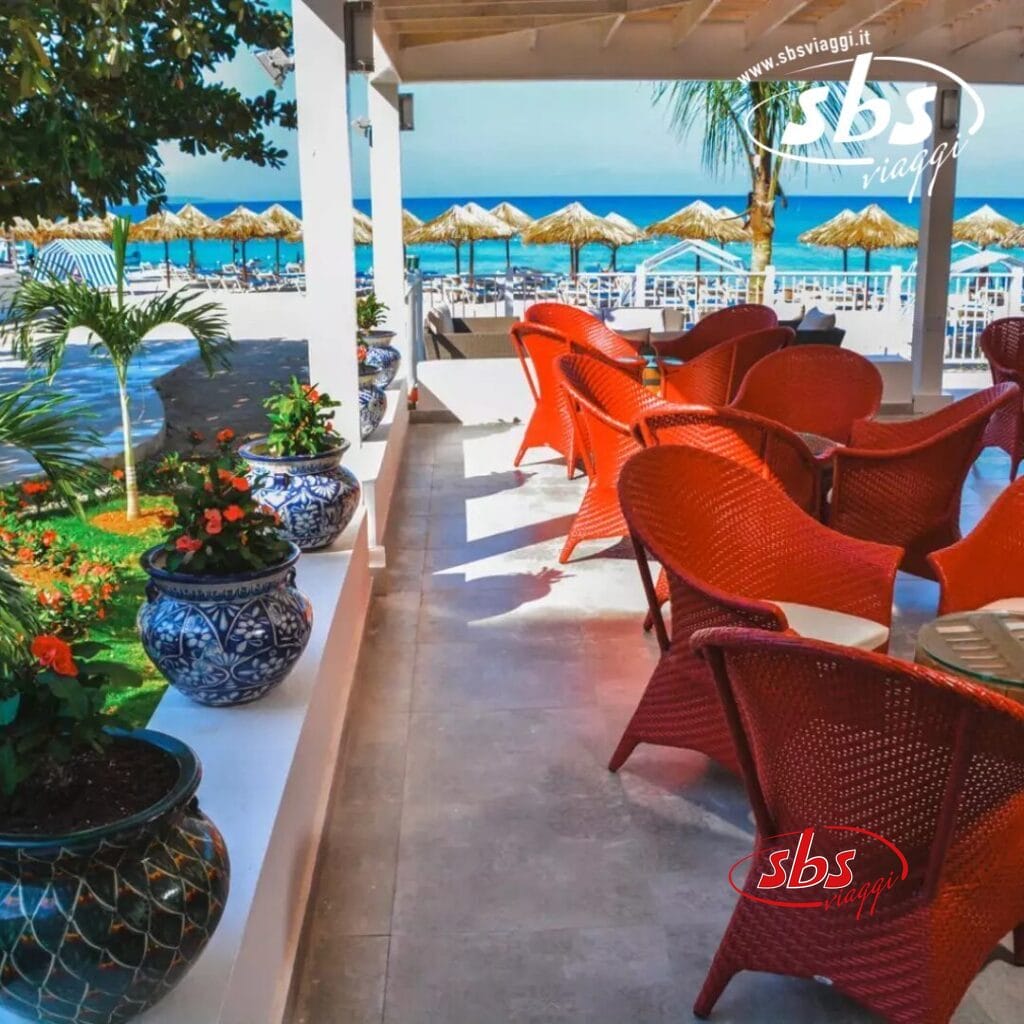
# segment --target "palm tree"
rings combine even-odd
[[[129,366],[150,333],[161,325],[176,324],[186,329],[198,343],[200,356],[211,375],[217,365],[227,366],[226,352],[233,344],[227,333],[227,320],[222,306],[213,302],[200,302],[178,290],[138,304],[124,303],[124,267],[130,220],[123,217],[115,220],[112,239],[118,285],[114,294],[74,280],[26,281],[13,298],[8,318],[15,321],[14,329],[8,331],[16,352],[30,362],[46,362],[52,377],[61,363],[71,330],[81,327],[90,330],[93,346],[105,348],[111,358],[118,382],[123,436],[127,519],[132,520],[139,516],[138,490],[131,436],[131,421],[127,381]]]
[[[685,137],[696,125],[703,128],[702,165],[711,172],[716,173],[738,165],[746,166],[750,176],[747,216],[753,241],[751,271],[760,274],[771,261],[777,199],[785,199],[779,180],[790,154],[780,141],[788,123],[802,123],[803,115],[798,101],[801,91],[814,86],[828,86],[823,82],[729,81],[679,81],[658,83],[655,87],[654,102],[670,102],[672,123],[680,137]],[[834,130],[842,107],[842,98],[830,87],[819,109],[827,124]],[[820,156],[833,154],[829,133],[823,133],[822,138],[807,149]],[[861,148],[855,144],[846,144],[851,153],[860,154]],[[877,94],[881,90],[874,82],[865,87]],[[762,144],[756,146],[750,134]]]
[[[86,453],[99,438],[79,425],[80,416],[68,409],[68,398],[60,395],[36,396],[37,384],[31,383],[13,391],[0,395],[0,444],[24,450],[36,460],[60,497],[75,510],[79,510],[79,495],[93,480],[93,468]],[[36,625],[35,611],[27,590],[0,561],[0,667],[16,663],[19,655],[18,636],[34,632]]]

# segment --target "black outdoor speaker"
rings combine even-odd
[[[399,120],[399,126],[401,131],[413,131],[415,126],[414,119],[414,98],[412,93],[398,93]]]

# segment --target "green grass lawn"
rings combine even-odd
[[[124,536],[94,527],[89,521],[99,514],[123,509],[124,499],[119,498],[87,506],[84,520],[71,515],[55,515],[33,521],[40,529],[54,528],[64,542],[76,544],[96,560],[117,564],[126,571],[121,588],[109,605],[107,618],[90,629],[89,639],[110,645],[109,659],[121,662],[140,673],[143,678],[139,686],[113,688],[108,704],[120,707],[128,716],[133,726],[142,727],[148,723],[167,685],[146,655],[138,639],[135,622],[139,607],[145,599],[144,588],[147,577],[139,565],[139,557],[144,550],[162,540],[163,532],[157,523],[138,536]],[[169,499],[142,496],[141,503],[143,510],[169,506]]]

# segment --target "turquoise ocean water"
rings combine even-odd
[[[850,196],[790,196],[787,209],[778,209],[773,261],[782,270],[842,270],[841,253],[798,244],[798,235],[848,207],[857,210],[875,200],[897,219],[917,227],[921,203],[909,203],[901,197],[875,197],[866,192]],[[643,227],[700,197],[716,207],[726,205],[739,212],[746,203],[743,195],[663,196],[553,196],[549,197],[461,196],[407,199],[404,206],[425,221],[453,204],[475,200],[487,209],[506,199],[534,217],[545,215],[578,198],[589,209],[602,216],[614,211]],[[545,271],[567,271],[569,250],[563,246],[525,246],[513,238],[510,251],[513,264]],[[1024,221],[1024,198],[990,200],[974,197],[957,197],[955,213],[960,218],[986,202],[1017,223]],[[427,272],[454,272],[454,248],[446,245],[410,247],[409,251],[420,256],[422,269]],[[476,244],[476,271],[481,274],[502,272],[506,266],[505,242],[484,242]],[[618,267],[627,271],[672,243],[666,239],[642,242],[619,250]],[[203,269],[212,269],[232,259],[231,242],[205,241],[196,243],[197,261]],[[914,250],[885,250],[872,255],[872,270],[884,270],[895,264],[906,268],[915,258]],[[273,268],[275,257],[274,241],[252,241],[246,247],[247,259],[257,258],[264,268]],[[607,248],[591,245],[582,251],[581,268],[587,270],[607,269],[609,259]],[[137,259],[156,261],[163,259],[162,244],[131,243],[129,252]],[[237,202],[191,200],[208,215],[216,219],[231,211]],[[277,200],[301,217],[301,202],[269,199],[244,203],[258,212]],[[301,244],[280,243],[281,263],[301,258]],[[188,259],[188,243],[176,242],[170,244],[171,260],[185,265]],[[356,249],[357,270],[366,271],[372,263],[371,247],[361,246]],[[749,262],[749,245],[730,245],[728,249]],[[850,271],[863,267],[863,254],[850,251]],[[671,269],[692,269],[692,261],[678,261]],[[124,211],[139,219],[146,213],[141,207]],[[360,200],[355,206],[371,214],[369,200]],[[464,273],[468,267],[468,249],[463,245],[462,262]],[[182,202],[172,201],[169,208],[176,210]]]

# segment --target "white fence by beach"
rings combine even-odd
[[[445,303],[455,315],[520,315],[531,302],[556,301],[593,308],[638,307],[669,307],[685,310],[685,323],[690,326],[706,314],[732,304],[756,300],[774,307],[782,319],[799,317],[813,306],[836,314],[838,326],[854,326],[864,340],[857,347],[895,354],[909,354],[909,339],[915,299],[916,275],[898,268],[865,272],[782,271],[770,266],[760,275],[741,270],[655,271],[580,273],[575,280],[562,275],[518,271],[498,276],[424,278],[428,309]],[[977,342],[984,327],[996,318],[1021,315],[1024,308],[1024,269],[997,272],[975,271],[951,275],[947,313],[945,363],[951,367],[985,362]]]

